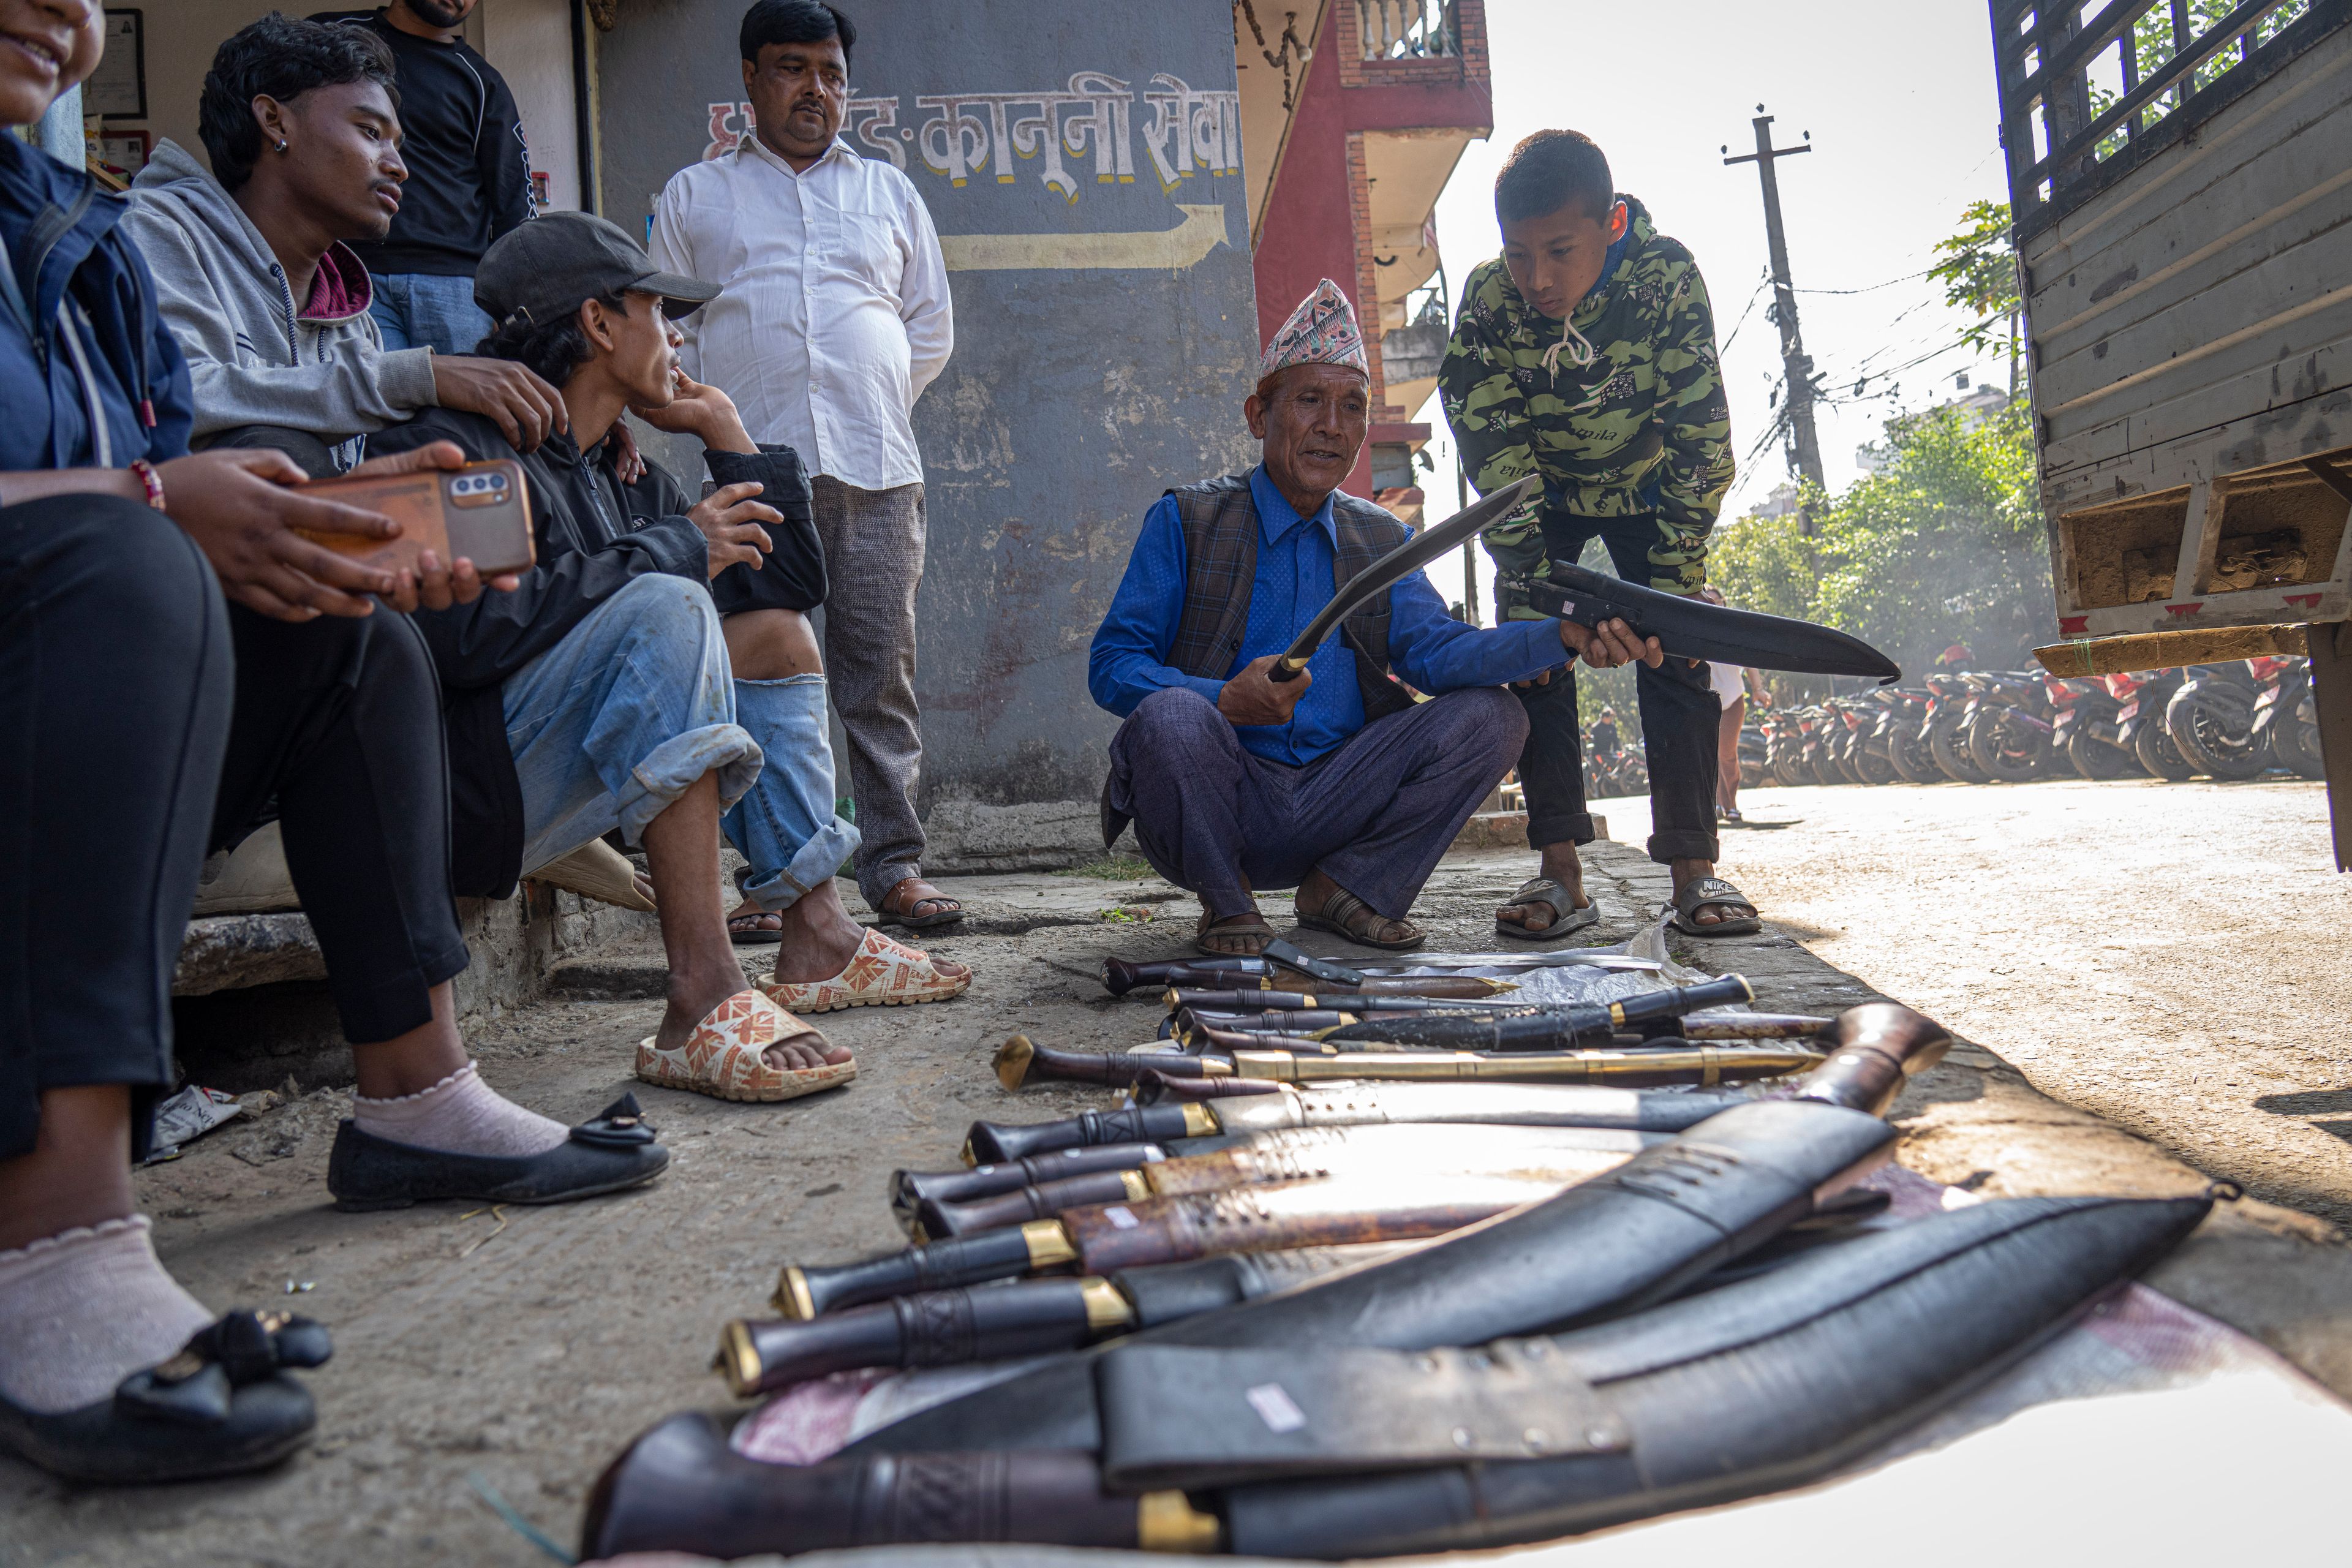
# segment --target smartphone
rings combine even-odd
[[[529,569],[536,561],[526,477],[520,465],[511,459],[493,459],[451,470],[427,469],[403,475],[348,477],[316,481],[303,488],[307,492],[390,517],[403,527],[398,538],[370,542],[343,535],[305,533],[314,542],[373,566],[390,569],[413,568],[419,554],[430,549],[446,565],[460,558],[470,560],[483,578]]]

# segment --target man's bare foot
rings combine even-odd
[[[1572,907],[1581,910],[1591,902],[1584,891],[1580,859],[1574,843],[1559,843],[1542,847],[1538,876],[1558,882],[1571,900]],[[1530,931],[1543,931],[1555,922],[1550,906],[1539,900],[1524,903],[1506,903],[1497,910],[1496,918],[1501,922],[1517,925]]]
[[[892,887],[885,895],[877,910],[884,924],[902,924],[912,930],[952,923],[963,918],[962,905],[924,879],[906,878]]]
[[[656,1037],[656,1047],[667,1050],[683,1047],[695,1027],[723,1001],[751,987],[739,966],[731,975],[718,974],[708,977],[680,974],[674,970],[670,977],[667,1007]],[[799,1070],[850,1061],[852,1053],[845,1047],[829,1043],[820,1047],[801,1042],[772,1045],[761,1054],[768,1065],[785,1070]]]
[[[1407,921],[1385,917],[1360,902],[1341,922],[1348,936],[1370,945],[1390,945],[1412,942],[1425,934]],[[1302,923],[1310,919],[1322,919],[1334,896],[1344,891],[1335,880],[1318,868],[1308,874],[1295,895],[1294,912]]]
[[[1688,918],[1692,925],[1706,926],[1753,918],[1758,912],[1752,904],[1737,900],[1700,903]],[[1678,894],[1688,884],[1715,876],[1715,862],[1693,858],[1678,858],[1670,862],[1673,889]]]

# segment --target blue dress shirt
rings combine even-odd
[[[1185,543],[1174,500],[1165,496],[1148,511],[1122,583],[1090,648],[1089,689],[1098,705],[1124,718],[1155,690],[1183,687],[1215,702],[1224,680],[1191,677],[1166,663],[1181,618],[1187,576]],[[1554,621],[1519,621],[1486,630],[1453,620],[1423,573],[1415,572],[1391,587],[1389,653],[1394,672],[1419,691],[1434,694],[1463,688],[1502,685],[1563,666],[1568,658]],[[1226,679],[1257,658],[1284,652],[1335,592],[1336,530],[1328,497],[1311,517],[1301,518],[1259,466],[1248,477],[1262,530],[1244,636]],[[1285,764],[1304,765],[1336,749],[1366,723],[1352,652],[1336,631],[1318,647],[1307,668],[1313,681],[1287,725],[1236,727],[1237,738],[1253,754]]]

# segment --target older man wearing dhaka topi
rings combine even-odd
[[[1644,654],[1620,622],[1591,631],[1567,622],[1520,622],[1484,630],[1452,620],[1424,574],[1412,573],[1350,614],[1295,680],[1274,680],[1275,662],[1350,576],[1407,540],[1407,529],[1385,510],[1339,490],[1369,434],[1369,369],[1354,308],[1334,282],[1324,279],[1267,345],[1244,416],[1264,459],[1252,472],[1171,489],[1147,513],[1124,580],[1090,650],[1090,689],[1098,704],[1126,720],[1113,740],[1103,804],[1107,842],[1132,820],[1144,854],[1163,876],[1197,894],[1203,907],[1196,940],[1205,952],[1256,954],[1272,936],[1252,889],[1295,888],[1297,922],[1378,949],[1409,950],[1426,939],[1405,917],[1439,857],[1519,753],[1527,721],[1505,685],[1549,672],[1579,654],[1603,668]]]

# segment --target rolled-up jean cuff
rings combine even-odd
[[[797,850],[787,867],[761,880],[739,879],[740,892],[764,910],[780,911],[790,908],[803,897],[833,878],[861,844],[861,835],[853,825],[836,816]]]
[[[1576,813],[1557,817],[1529,818],[1528,837],[1530,847],[1538,850],[1552,845],[1563,843],[1579,846],[1594,841],[1597,836],[1591,813]]]
[[[670,738],[633,767],[630,783],[614,796],[617,823],[626,844],[639,846],[645,826],[661,814],[707,773],[718,773],[719,808],[722,813],[747,793],[758,776],[764,759],[760,747],[748,731],[733,722],[699,727]]]
[[[1719,858],[1719,841],[1714,835],[1690,831],[1653,833],[1647,842],[1647,854],[1654,862],[1665,865],[1675,859],[1697,859],[1713,862]]]

